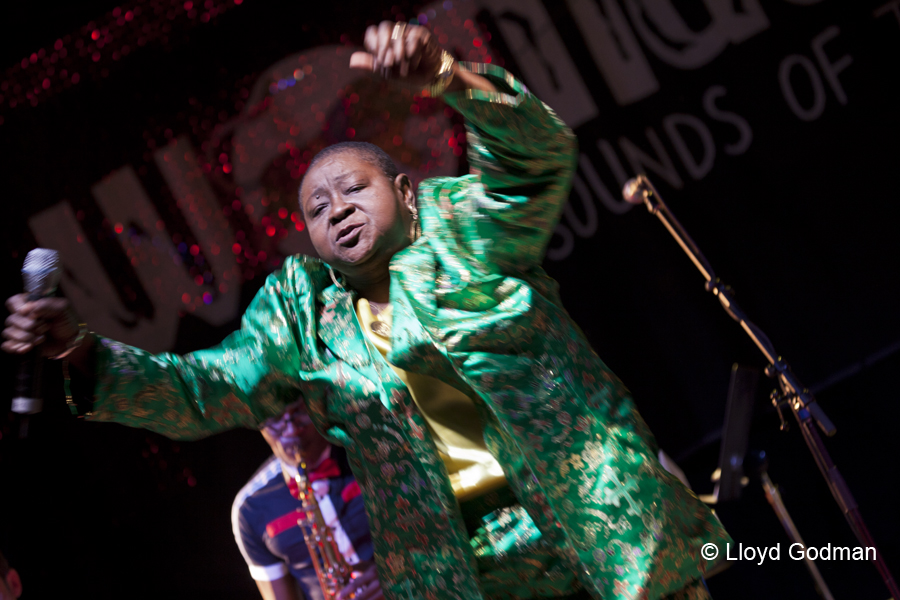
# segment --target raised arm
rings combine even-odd
[[[450,60],[446,52],[439,46],[429,30],[425,27],[398,22],[384,21],[377,26],[368,27],[365,34],[365,52],[355,52],[351,57],[349,67],[380,74],[384,77],[402,79],[405,84],[434,95],[438,93],[461,92],[469,89],[485,92],[497,92],[496,88],[492,82],[476,73],[463,68],[455,61]]]
[[[420,206],[426,213],[423,217],[437,218],[459,243],[491,269],[507,272],[525,270],[540,263],[568,193],[575,166],[576,143],[574,134],[546,105],[529,93],[525,86],[502,68],[480,63],[456,63],[438,44],[427,28],[386,21],[367,30],[365,38],[366,52],[353,53],[349,65],[399,79],[425,94],[439,95],[466,118],[471,176],[461,179],[436,179],[425,181],[420,189]]]
[[[525,86],[502,68],[482,63],[465,63],[463,67],[475,71],[495,85],[496,91],[491,92],[475,89],[446,93],[443,99],[466,118],[468,153],[471,175],[447,188],[427,188],[424,184],[420,192],[421,196],[431,195],[446,215],[446,207],[441,204],[448,199],[452,205],[452,223],[446,223],[462,244],[480,260],[503,272],[518,272],[539,265],[568,195],[574,170],[577,147],[575,136],[553,111],[529,92]]]

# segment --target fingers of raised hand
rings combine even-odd
[[[418,68],[422,58],[422,52],[430,38],[430,32],[426,29],[421,27],[417,27],[406,37],[404,50],[409,62],[409,69],[414,71]]]
[[[356,69],[362,69],[370,71],[374,71],[375,60],[373,55],[367,52],[354,52],[351,56],[349,66]]]
[[[386,77],[393,74],[406,77],[417,69],[422,59],[423,52],[427,51],[432,36],[426,28],[401,22],[383,21],[379,25],[368,27],[364,37],[364,44],[369,57],[362,53],[355,53],[351,57],[350,66],[354,68],[368,68]]]
[[[377,64],[376,68],[383,68],[387,67],[388,52],[391,50],[391,37],[394,27],[394,23],[390,21],[383,21],[378,25],[376,40],[376,47],[369,50],[375,54]],[[393,59],[393,55],[389,58]]]

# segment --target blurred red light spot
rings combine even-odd
[[[287,218],[288,212],[286,208],[283,207],[278,210],[278,214],[279,218],[283,219]]]
[[[232,250],[234,254],[238,255],[240,254],[242,249],[240,244],[236,243],[232,246]]]
[[[100,35],[100,34],[99,30],[93,30],[91,34],[91,39],[96,41],[97,40],[99,39]]]
[[[183,303],[187,304],[189,303],[191,298],[189,293],[186,292],[182,295],[182,299]]]
[[[193,256],[197,256],[199,254],[200,250],[199,246],[195,244],[190,247],[190,252]]]
[[[121,234],[123,231],[123,226],[121,223],[117,223],[114,228],[117,234]]]
[[[481,47],[482,45],[482,40],[479,38],[475,38],[473,41],[473,45],[476,47]]]
[[[276,228],[274,226],[270,225],[266,228],[266,233],[269,237],[273,237],[274,236],[276,232]]]

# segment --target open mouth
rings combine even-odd
[[[363,225],[362,223],[361,223],[344,226],[339,232],[335,240],[339,244],[345,246],[350,246],[354,244],[358,241],[360,231]]]

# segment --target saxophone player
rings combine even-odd
[[[305,512],[298,487],[298,478],[308,486],[307,491],[315,497],[319,512],[348,571],[352,575],[334,597],[339,599],[376,600],[383,598],[373,562],[373,546],[360,489],[350,471],[344,451],[331,445],[317,433],[301,401],[289,406],[280,416],[267,419],[261,431],[273,453],[235,497],[232,513],[232,525],[237,545],[264,600],[330,600],[328,590],[324,590],[306,539],[310,524],[302,521]]]

